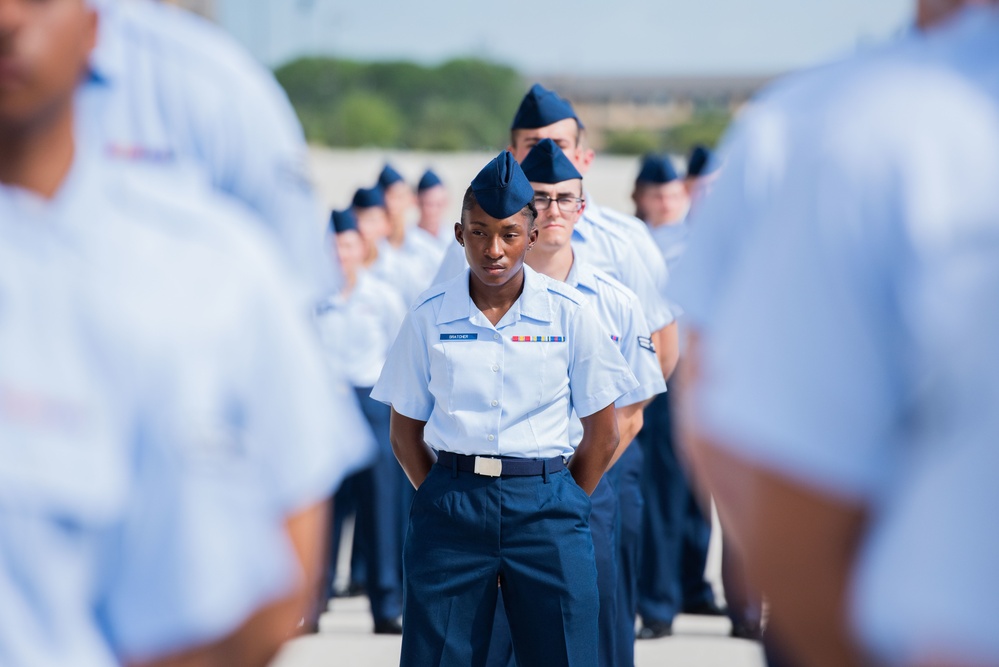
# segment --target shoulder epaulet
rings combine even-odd
[[[549,292],[560,295],[578,305],[586,304],[586,299],[584,295],[575,288],[564,282],[552,279],[543,275],[547,283],[547,288]]]
[[[463,272],[461,275],[443,282],[435,284],[430,287],[420,294],[413,303],[412,308],[414,310],[422,306],[436,297],[442,296],[452,284],[456,282],[459,278],[464,279],[465,276]]]
[[[621,282],[602,270],[596,268],[592,268],[592,273],[598,281],[606,285],[612,290],[618,293],[623,297],[629,300],[637,299],[635,292]]]

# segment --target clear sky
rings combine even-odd
[[[321,53],[364,59],[405,59],[434,64],[450,57],[473,55],[513,65],[526,74],[630,75],[772,73],[809,65],[890,37],[910,23],[915,0],[509,0],[498,2],[463,0],[218,0],[221,21],[263,61],[273,65],[299,55]]]

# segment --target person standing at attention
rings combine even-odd
[[[391,438],[396,456],[416,489],[404,554],[406,576],[401,665],[481,665],[485,663],[498,594],[502,590],[518,663],[577,667],[596,667],[598,601],[593,546],[589,528],[590,499],[620,441],[613,402],[639,384],[581,293],[524,266],[525,257],[538,238],[533,188],[510,153],[504,151],[478,174],[464,196],[457,238],[464,247],[470,269],[420,295],[405,321],[371,396],[392,405]],[[573,409],[581,419],[584,433],[577,447],[571,445],[569,426]]]

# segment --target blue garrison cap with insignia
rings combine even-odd
[[[536,83],[531,88],[522,101],[513,120],[511,129],[535,129],[548,126],[565,119],[571,118],[576,120],[580,128],[584,126],[579,120],[571,104],[556,93]]]
[[[355,216],[350,209],[339,211],[335,210],[331,212],[330,221],[330,230],[336,234],[340,234],[349,231],[357,231],[357,221]]]
[[[398,182],[404,182],[404,178],[389,164],[385,164],[378,178],[378,184],[381,189],[386,189]]]
[[[376,186],[371,188],[361,188],[356,191],[352,201],[352,206],[356,208],[363,208],[384,207],[385,203],[384,194],[381,188]]]
[[[702,145],[696,145],[692,151],[688,163],[687,176],[693,178],[707,175],[714,172],[716,168],[711,151],[706,147]]]
[[[418,192],[422,192],[437,186],[443,185],[443,183],[437,174],[432,171],[433,170],[428,169],[421,178],[418,185]]]
[[[538,142],[531,150],[521,165],[523,172],[530,182],[553,184],[575,179],[582,179],[583,177],[557,144],[550,139],[546,138]]]
[[[664,184],[678,179],[679,177],[669,158],[664,156],[652,155],[648,155],[643,160],[640,171],[636,179],[636,183]]]
[[[503,151],[480,171],[471,184],[471,188],[479,205],[486,214],[498,220],[509,218],[529,204],[534,199],[534,190],[520,166],[509,151]]]

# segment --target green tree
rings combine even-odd
[[[406,62],[359,63],[355,61],[325,58],[299,59],[279,69],[276,74],[298,113],[309,141],[341,146],[394,146],[435,150],[463,150],[493,147],[505,141],[508,122],[523,95],[523,82],[515,70],[475,59],[456,59],[433,68]]]
[[[326,127],[328,132],[323,138],[325,143],[353,147],[375,146],[380,147],[392,147],[397,145],[402,134],[404,123],[403,117],[391,102],[378,95],[361,91],[348,93],[337,108]]]
[[[726,112],[711,111],[706,113],[698,113],[689,121],[676,126],[666,131],[663,138],[662,150],[687,155],[695,145],[701,144],[711,147],[716,147],[731,121],[731,115]]]
[[[609,153],[628,155],[639,155],[660,152],[663,143],[661,133],[644,130],[631,130],[629,131],[608,131],[604,138],[604,149]]]

